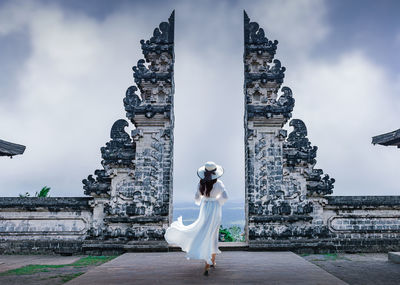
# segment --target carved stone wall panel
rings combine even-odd
[[[11,211],[7,210],[1,211],[0,226],[0,239],[18,240],[23,239],[43,239],[45,238],[53,240],[82,240],[86,237],[87,233],[91,226],[92,218],[92,213],[87,210],[79,212],[77,211],[64,209],[58,212],[38,211]]]
[[[149,197],[149,200],[144,203],[148,204],[145,215],[166,215],[166,210],[164,204],[168,204],[170,193],[170,187],[171,165],[170,157],[171,155],[171,148],[169,140],[167,140],[162,136],[161,131],[157,130],[150,132],[147,130],[137,143],[137,155],[136,164],[139,171],[136,171],[135,176],[135,191],[143,193],[143,197]]]
[[[273,56],[267,52],[262,52],[260,53],[251,53],[247,54],[244,58],[245,68],[247,68],[247,72],[251,73],[255,73],[264,72],[270,69],[270,64],[272,61]]]
[[[116,191],[118,196],[123,199],[139,199],[142,193],[135,191],[134,184],[134,180],[132,179],[126,179],[124,180],[119,182],[116,186]]]
[[[171,98],[172,87],[171,83],[163,81],[162,82],[161,80],[154,83],[149,81],[142,81],[141,84],[141,95],[143,100],[142,104],[150,104],[159,105],[170,104],[172,99]]]
[[[335,231],[344,232],[358,233],[377,232],[382,232],[386,231],[393,232],[400,232],[400,216],[368,216],[367,218],[364,216],[350,215],[345,216],[334,216],[329,219],[328,224],[331,230]]]
[[[173,69],[174,59],[172,54],[168,52],[163,52],[160,54],[154,53],[156,52],[152,52],[147,54],[146,61],[150,63],[149,65],[149,69],[154,72],[163,73],[169,73],[173,71]]]
[[[0,234],[36,235],[42,235],[44,231],[49,235],[72,235],[76,234],[81,235],[85,232],[86,228],[87,221],[81,218],[50,218],[52,217],[38,218],[29,217],[23,218],[19,217],[17,218],[12,218],[4,219],[0,220]]]

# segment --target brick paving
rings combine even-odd
[[[347,284],[319,267],[307,261],[301,257],[291,252],[260,252],[238,251],[227,251],[217,256],[217,267],[210,270],[209,276],[203,276],[204,261],[198,260],[186,260],[184,252],[146,253],[126,253],[111,261],[95,268],[67,283],[69,285],[83,284],[87,285],[94,284],[98,285],[107,284],[194,284],[265,284],[273,285],[278,284],[304,284],[311,285],[315,284],[322,285]]]

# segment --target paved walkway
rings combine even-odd
[[[237,251],[226,251],[217,256],[217,265],[215,269],[211,268],[209,276],[203,276],[204,261],[198,260],[186,260],[184,252],[154,253],[127,253],[109,262],[97,267],[67,283],[68,285],[79,284],[91,285],[116,284],[215,284],[263,284],[274,285],[278,284],[337,285],[347,284],[317,266],[290,252],[259,252]]]
[[[56,265],[73,263],[81,258],[81,256],[62,256],[56,255],[52,256],[38,255],[0,255],[0,273],[13,269],[19,268],[28,265],[32,264],[45,265]]]

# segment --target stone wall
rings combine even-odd
[[[92,223],[92,209],[88,203],[93,199],[88,197],[60,198],[38,198],[34,197],[22,198],[18,198],[0,197],[0,253],[4,254],[19,253],[52,253],[67,254],[78,253],[82,251],[82,245],[87,236]]]
[[[325,203],[314,214],[320,221],[321,225],[326,226],[326,231],[323,235],[315,236],[311,230],[308,235],[300,238],[292,236],[251,241],[250,250],[290,250],[302,253],[347,252],[377,252],[398,251],[400,248],[400,196],[330,196],[325,199]]]
[[[398,251],[400,247],[400,196],[332,196],[327,198],[327,203],[323,208],[322,217],[324,224],[326,224],[335,240],[336,247],[346,251],[356,252],[361,250],[366,251]]]

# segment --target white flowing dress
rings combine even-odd
[[[222,206],[228,198],[224,185],[221,180],[217,180],[210,193],[210,197],[206,197],[201,194],[198,186],[195,196],[195,204],[200,206],[199,216],[192,224],[185,226],[182,222],[182,216],[178,217],[177,221],[173,222],[164,235],[165,239],[169,244],[180,246],[186,253],[186,259],[204,259],[208,264],[212,264],[211,259],[212,253],[221,253],[218,247],[219,228],[221,224],[222,214]]]

